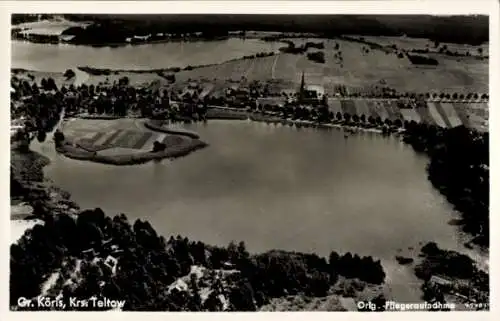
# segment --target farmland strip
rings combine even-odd
[[[109,137],[113,136],[113,134],[117,131],[115,130],[111,130],[113,131],[104,132],[103,136],[102,136],[93,144],[98,145],[103,145],[105,141],[107,141]]]
[[[140,139],[134,144],[133,148],[137,149],[141,149],[143,146],[149,139],[153,134],[152,132],[144,132]]]
[[[97,132],[93,137],[88,140],[87,139],[88,144],[94,144],[98,139],[104,135],[105,134],[101,132]]]
[[[415,108],[416,111],[419,115],[423,123],[431,125],[435,125],[435,123],[432,117],[429,112],[427,102],[423,101],[419,101],[418,103],[417,101],[417,106]]]
[[[154,142],[157,141],[160,135],[161,134],[155,133],[150,133],[152,134],[148,140],[143,144],[142,149],[147,150],[149,151],[153,149]]]
[[[380,117],[382,121],[385,121],[388,117],[389,119],[389,115],[385,107],[384,107],[382,102],[378,101],[374,101],[374,109],[377,114],[376,118],[377,117]]]
[[[128,141],[127,142],[127,147],[129,148],[133,148],[137,142],[138,141],[142,138],[144,132],[140,131],[133,131]]]
[[[365,115],[366,119],[367,118],[370,116],[370,111],[366,100],[359,100],[355,101],[355,103],[356,108],[358,116]]]
[[[351,116],[356,114],[356,108],[353,100],[342,100],[340,101],[341,103],[342,113],[347,113],[351,115]]]
[[[379,117],[379,115],[377,111],[377,109],[374,102],[372,101],[367,101],[368,108],[369,110],[369,114],[366,116],[370,117],[370,116],[375,119],[378,117]]]
[[[451,127],[454,127],[462,125],[462,122],[457,114],[454,107],[452,103],[439,103],[439,106],[447,116],[447,118],[451,125]],[[439,107],[438,110],[439,112]]]
[[[429,102],[427,103],[429,115],[431,116],[435,124],[436,124],[440,127],[448,127],[446,122],[445,122],[443,118],[437,110],[434,104],[435,103]]]
[[[413,109],[405,108],[406,109],[401,109],[400,111],[404,120],[409,122],[413,120],[414,121],[418,123],[422,122],[421,118],[417,112]]]
[[[452,128],[453,126],[449,119],[449,118],[442,105],[440,102],[434,102],[434,104],[435,108],[440,115],[443,120],[448,128]]]
[[[102,145],[108,145],[119,135],[124,131],[122,130],[118,130],[116,131],[103,142]]]
[[[467,113],[466,109],[467,107],[465,103],[453,103],[453,105],[455,109],[457,115],[460,119],[463,125],[467,127],[470,127],[470,122]]]
[[[127,148],[128,142],[130,138],[131,135],[133,135],[133,132],[127,130],[122,133],[122,134],[116,141],[113,145],[116,147],[118,147]]]
[[[341,105],[340,100],[336,99],[332,99],[328,101],[329,109],[329,110],[335,114],[339,112],[342,113],[342,109]]]

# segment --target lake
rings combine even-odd
[[[211,244],[226,245],[231,241],[244,240],[250,252],[258,252],[274,249],[310,251],[327,256],[332,249],[342,253],[349,251],[381,258],[388,275],[388,283],[399,300],[414,301],[419,299],[418,282],[410,269],[399,266],[394,259],[398,249],[419,248],[424,242],[435,241],[442,247],[475,254],[462,246],[463,240],[455,227],[447,223],[458,215],[427,179],[425,168],[428,160],[394,137],[386,138],[374,133],[357,133],[345,139],[341,130],[297,129],[285,126],[243,121],[210,121],[206,124],[185,125],[186,129],[198,132],[203,140],[209,143],[209,147],[180,159],[127,167],[118,167],[72,160],[56,154],[52,142],[34,143],[32,147],[53,160],[45,170],[47,176],[57,185],[71,193],[74,200],[84,208],[101,207],[109,216],[125,212],[131,222],[138,218],[149,220],[158,232],[166,237],[178,234]]]
[[[180,67],[221,63],[233,59],[240,58],[246,55],[252,55],[262,52],[276,52],[284,44],[277,42],[266,42],[256,39],[247,39],[231,38],[226,40],[215,41],[181,42],[171,42],[137,45],[129,45],[115,48],[80,46],[65,44],[52,45],[48,44],[40,44],[14,40],[11,43],[12,68],[20,68],[41,71],[56,71],[63,72],[67,69],[79,66],[90,66],[98,68],[121,69],[155,69],[173,67]]]

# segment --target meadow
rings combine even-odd
[[[217,65],[198,68],[190,71],[182,71],[176,74],[177,81],[185,81],[195,79],[239,79],[243,76],[250,80],[265,81],[271,79],[279,80],[292,86],[298,85],[304,71],[307,84],[323,85],[327,93],[332,94],[335,85],[342,84],[348,87],[359,88],[370,88],[376,86],[386,86],[391,87],[401,92],[411,92],[422,93],[431,92],[466,93],[471,92],[488,93],[488,60],[479,60],[474,57],[451,57],[435,54],[435,58],[439,60],[439,65],[435,67],[417,67],[411,64],[407,58],[399,58],[395,53],[386,53],[380,50],[371,49],[368,53],[363,52],[364,44],[340,40],[316,39],[292,39],[299,45],[309,40],[316,42],[322,41],[325,45],[325,63],[321,64],[308,60],[306,56],[283,53],[271,57],[257,58],[250,60],[237,60]],[[339,50],[335,50],[336,43],[340,44]]]

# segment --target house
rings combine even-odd
[[[454,285],[454,284],[453,280],[450,279],[443,276],[434,275],[430,278],[429,282],[434,285],[436,285],[442,287],[453,287]]]
[[[117,264],[118,264],[118,260],[114,257],[110,255],[108,255],[105,260],[104,263],[104,264],[110,268],[113,274],[117,273],[116,272]]]
[[[151,35],[150,33],[149,35],[141,36],[134,35],[133,38],[133,40],[138,41],[146,41],[150,39]]]
[[[65,42],[69,42],[75,38],[77,36],[73,35],[60,35],[59,37],[60,41]]]

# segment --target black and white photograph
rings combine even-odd
[[[279,13],[211,12],[169,10],[168,2],[157,9],[149,2],[148,13],[122,12],[116,3],[103,12],[74,10],[44,9],[43,5],[10,11],[9,69],[10,125],[10,163],[10,228],[8,281],[8,308],[13,315],[21,311],[260,312],[314,312],[490,311],[490,172],[489,125],[491,17],[489,13],[393,13],[387,0],[385,14],[365,10]]]

